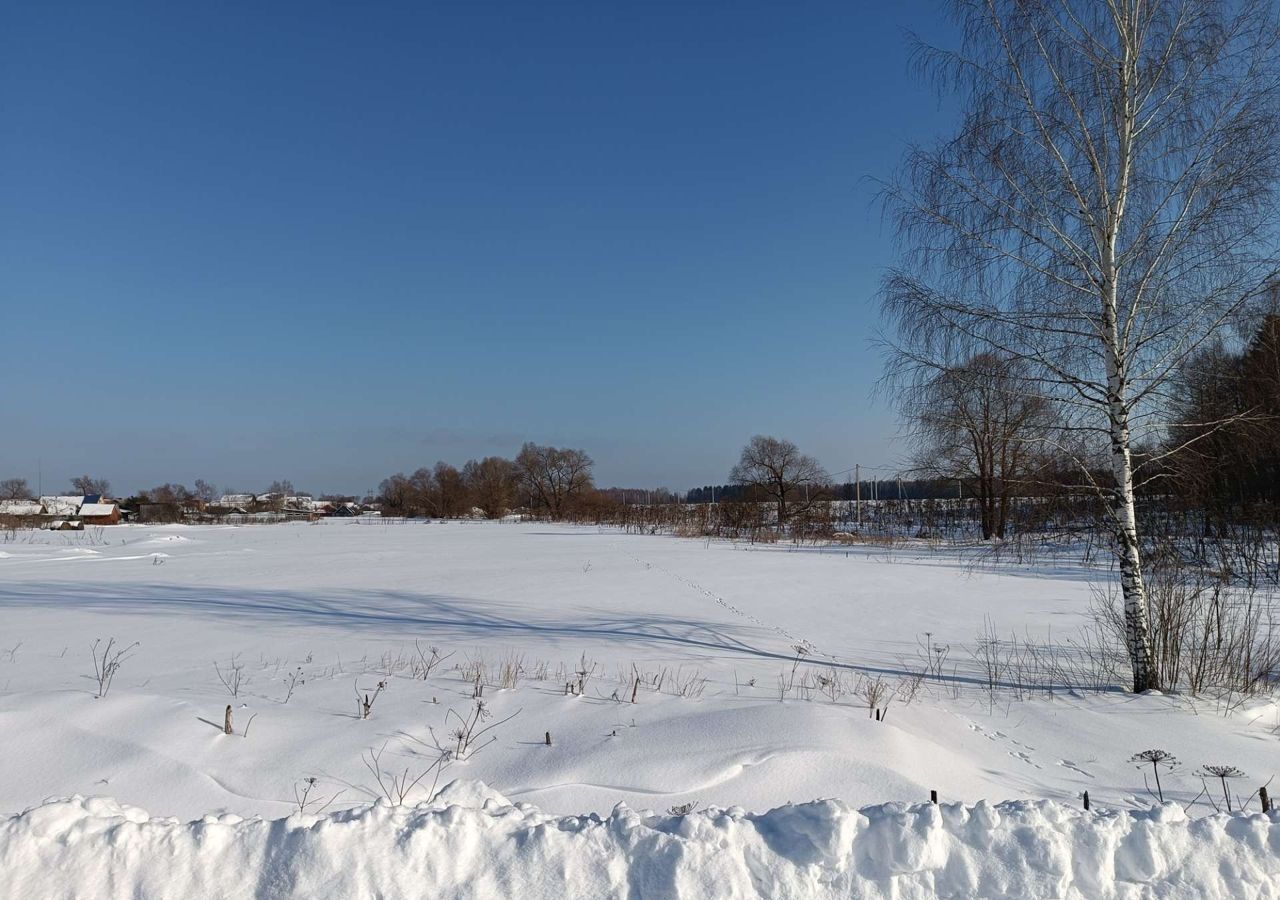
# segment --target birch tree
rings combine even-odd
[[[1058,446],[1072,454],[1104,500],[1117,554],[1134,691],[1157,688],[1134,490],[1161,469],[1159,454],[1135,466],[1132,446],[1168,435],[1171,386],[1181,365],[1227,326],[1275,275],[1277,148],[1277,31],[1274,4],[1261,0],[954,0],[961,44],[953,52],[916,45],[920,68],[960,99],[963,120],[951,139],[909,152],[900,178],[885,191],[904,248],[900,265],[886,276],[882,302],[892,328],[890,378],[901,390],[911,391],[979,346],[1026,366],[1025,391],[1059,407]],[[1099,458],[1107,461],[1108,478],[1089,476]]]

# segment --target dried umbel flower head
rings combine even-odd
[[[1244,777],[1245,773],[1236,767],[1227,765],[1205,765],[1200,768],[1205,775],[1225,779]]]
[[[1154,765],[1162,765],[1171,768],[1178,765],[1178,761],[1174,755],[1162,749],[1149,749],[1133,755],[1130,759],[1131,762]]]

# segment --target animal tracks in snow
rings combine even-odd
[[[1075,772],[1090,778],[1094,778],[1093,774],[1075,764],[1071,761],[1067,760],[1059,760],[1058,765]]]
[[[965,720],[969,728],[992,742],[1006,745],[1005,750],[1010,757],[1017,759],[1037,769],[1045,768],[1033,758],[1031,754],[1036,751],[1035,747],[1021,742],[1001,730],[990,730],[970,720]]]
[[[1045,768],[1031,755],[1037,750],[1033,746],[1020,742],[1003,731],[985,728],[972,720],[963,719],[971,730],[993,742],[1007,745],[1005,749],[1008,755],[1038,769]],[[1090,779],[1096,778],[1091,772],[1071,760],[1057,759],[1054,764]]]

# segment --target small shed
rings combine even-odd
[[[43,508],[39,502],[30,500],[0,500],[0,527],[31,527],[40,523],[43,513]]]
[[[86,525],[112,525],[119,524],[121,516],[118,504],[109,501],[107,502],[87,503],[82,504],[79,511],[81,521]]]

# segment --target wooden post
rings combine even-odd
[[[936,790],[930,790],[930,802],[934,804],[938,804],[938,795]]]
[[[1090,808],[1090,800],[1088,791],[1087,790],[1083,792],[1083,807],[1087,812]]]
[[[1266,787],[1264,786],[1259,789],[1259,796],[1263,813],[1271,812],[1272,804]]]
[[[545,746],[551,746],[552,744],[551,736],[549,730],[545,734]]]
[[[225,709],[224,726],[224,734],[229,735],[233,734],[232,715],[232,705],[227,705]]]

